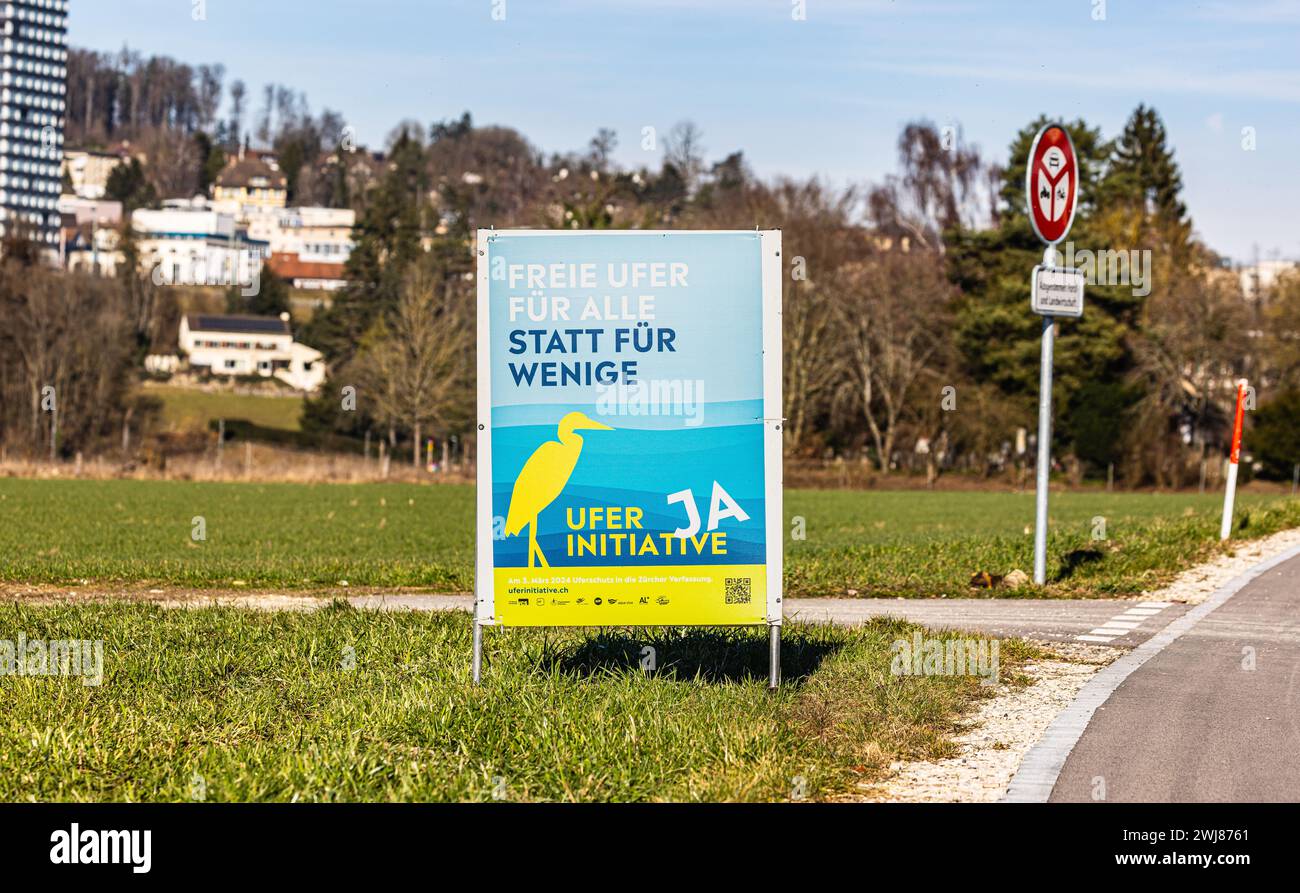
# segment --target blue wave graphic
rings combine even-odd
[[[765,557],[765,497],[762,455],[764,430],[761,421],[750,424],[697,429],[584,431],[584,446],[576,468],[562,494],[539,515],[538,543],[553,566],[712,564],[764,563]],[[653,534],[657,545],[663,546],[658,536],[688,525],[685,505],[666,503],[666,495],[688,489],[693,492],[703,529],[707,523],[714,480],[718,482],[749,516],[748,521],[724,518],[717,529],[727,534],[727,555],[644,555],[630,559],[625,555],[565,557],[567,535],[622,531],[572,531],[566,523],[568,509],[614,506],[638,506],[644,513],[638,534]],[[493,429],[493,515],[507,516],[515,479],[526,460],[542,442],[556,438],[554,424]],[[495,564],[502,567],[527,566],[527,530],[523,534],[494,542]]]
[[[664,430],[695,429],[703,427],[722,427],[755,423],[763,418],[763,401],[759,399],[716,402],[706,402],[701,405],[686,402],[680,408],[692,414],[660,414],[622,412],[612,413],[603,412],[597,404],[523,404],[496,406],[491,409],[494,433],[504,427],[541,426],[555,426],[564,415],[573,411],[580,411],[592,418],[620,430]]]

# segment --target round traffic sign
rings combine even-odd
[[[1078,161],[1070,136],[1064,128],[1056,124],[1048,124],[1037,134],[1030,149],[1026,175],[1026,186],[1029,215],[1034,231],[1043,242],[1053,246],[1065,237],[1071,227],[1077,207],[1078,177]]]

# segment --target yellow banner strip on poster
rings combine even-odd
[[[495,622],[510,626],[723,625],[757,625],[766,623],[766,569],[764,565],[686,565],[678,566],[620,566],[568,568],[495,568]]]

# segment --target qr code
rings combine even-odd
[[[725,578],[725,604],[749,604],[751,600],[751,580],[747,578]]]

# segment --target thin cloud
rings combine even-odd
[[[1211,76],[1173,69],[1167,66],[1110,73],[1081,66],[1055,70],[1044,66],[1031,68],[953,63],[901,63],[865,62],[862,68],[889,73],[936,78],[959,78],[972,81],[994,81],[1056,84],[1083,88],[1130,91],[1138,86],[1153,92],[1260,99],[1300,103],[1300,70],[1267,70],[1245,71]]]
[[[1254,2],[1247,0],[1233,0],[1229,2],[1218,1],[1208,3],[1198,10],[1198,17],[1210,20],[1249,24],[1293,24],[1300,25],[1300,0],[1261,0]]]
[[[970,12],[970,7],[954,2],[917,2],[913,0],[808,0],[804,8],[809,22],[815,21],[828,13],[834,15],[845,13],[872,15],[929,15],[947,13]],[[782,16],[789,16],[793,8],[792,0],[769,0],[757,3],[753,0],[710,0],[706,3],[696,0],[619,0],[617,11],[638,10],[687,10],[711,15],[723,12],[730,15],[743,10],[766,16],[774,12]],[[591,0],[564,0],[564,6],[589,10],[598,6],[603,13],[613,11],[611,6]]]

